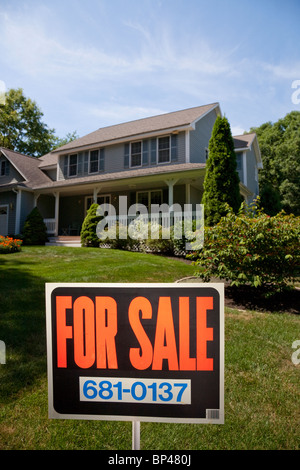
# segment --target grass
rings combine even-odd
[[[54,247],[24,247],[21,252],[9,255],[0,255],[0,339],[6,343],[6,365],[0,365],[0,449],[22,450],[39,449],[59,450],[68,449],[131,450],[131,423],[125,422],[67,420],[49,420],[47,413],[47,390],[44,290],[45,282],[171,282],[193,274],[194,268],[183,261],[145,254],[108,250]],[[291,362],[292,343],[300,338],[300,324],[298,315],[230,309],[225,309],[225,425],[206,425],[141,423],[141,448],[152,450],[245,449],[279,449],[298,450],[300,441],[299,416],[299,367]]]

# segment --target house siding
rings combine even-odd
[[[250,150],[246,152],[246,159],[247,181],[247,186],[250,191],[254,193],[253,198],[254,200],[258,195],[259,194],[258,181],[256,181],[257,161],[256,163],[255,153],[253,148],[252,146]]]
[[[5,234],[0,234],[1,235],[13,235],[15,234],[15,230],[16,208],[16,194],[11,191],[7,191],[0,194],[0,201],[1,201],[0,205],[8,205],[8,226],[7,233]]]
[[[24,180],[20,174],[9,161],[8,163],[8,171],[6,175],[0,176],[0,185],[10,184],[12,183],[16,183]],[[2,161],[8,161],[4,155],[0,155],[0,167]]]
[[[208,148],[209,142],[214,124],[217,117],[216,111],[213,110],[197,122],[195,126],[195,130],[190,131],[190,163],[206,163],[206,148]]]
[[[157,164],[157,138],[147,139],[143,140],[142,164],[141,167],[149,167],[165,165],[176,162],[177,163],[185,163],[186,157],[185,132],[181,132],[172,138],[171,161],[163,164]],[[105,147],[98,147],[102,149],[104,160],[104,169],[97,174],[127,171],[130,167],[129,156],[128,152],[129,144],[122,143]],[[74,151],[71,155],[77,153],[78,157],[78,162],[77,175],[72,177],[68,176],[67,167],[67,156],[65,155],[60,156],[58,163],[58,180],[68,179],[72,179],[76,180],[76,177],[88,176],[88,161],[89,151],[79,152]],[[138,138],[132,140],[132,142],[140,140]],[[176,138],[176,149],[174,143]],[[132,167],[132,169],[136,169],[139,167]],[[128,158],[125,157],[127,152]],[[93,173],[94,175],[98,173]]]

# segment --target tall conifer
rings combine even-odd
[[[218,116],[215,122],[209,144],[209,153],[206,166],[206,171],[204,183],[204,191],[202,199],[202,204],[204,204],[205,216],[205,224],[211,226],[217,224],[226,211],[224,206],[227,202],[235,213],[239,210],[242,200],[239,188],[239,177],[237,171],[236,155],[234,149],[234,144],[229,123],[226,117],[222,117]]]

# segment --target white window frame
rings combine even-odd
[[[139,141],[136,141],[130,142],[130,146],[129,161],[129,168],[138,168],[142,167],[143,153],[143,143],[140,139]],[[132,165],[132,156],[135,155],[139,155],[137,154],[133,154],[132,151],[132,147],[134,144],[138,144],[139,143],[141,144],[140,161],[140,165]]]
[[[76,177],[78,174],[78,153],[72,153],[74,154],[69,154],[68,157],[68,177],[73,178],[71,177]],[[71,162],[71,158],[72,156],[76,156],[76,174],[72,174],[71,176],[70,172]]]
[[[99,173],[100,169],[100,149],[94,149],[89,151],[88,166],[88,174],[91,175]],[[91,171],[91,165],[92,161],[91,160],[91,156],[92,152],[97,152],[98,157],[97,160],[97,171]]]
[[[171,135],[163,135],[165,136],[161,136],[157,137],[157,165],[161,165],[169,163],[171,163]],[[164,138],[168,138],[169,140],[169,148],[168,146],[169,153],[169,157],[168,161],[166,161],[160,162],[159,159],[159,140]],[[164,150],[166,150],[165,148]]]
[[[149,190],[141,190],[136,192],[136,204],[138,204],[138,194],[143,193],[148,193],[148,202],[147,209],[150,210],[151,208],[151,193],[156,192],[160,192],[161,196],[161,205],[163,202],[163,194],[162,189],[153,189]]]
[[[85,214],[87,214],[88,208],[88,199],[92,199],[92,205],[93,203],[93,199],[94,199],[93,195],[89,195],[91,196],[85,196]],[[103,197],[108,197],[109,199],[109,203],[107,204],[111,204],[111,194],[109,193],[105,194],[98,194],[97,196],[97,200],[98,202],[98,198]]]

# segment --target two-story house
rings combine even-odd
[[[38,159],[20,154],[0,147],[0,234],[19,234],[30,211],[37,206],[44,218],[49,235],[79,235],[81,226],[88,209],[93,202],[100,204],[109,203],[118,211],[119,196],[127,196],[128,206],[137,203],[142,203],[148,208],[153,204],[201,204],[208,147],[214,122],[221,111],[218,103],[206,105],[102,128],[67,144]],[[250,203],[258,194],[258,170],[263,166],[256,134],[234,136],[241,195]]]

